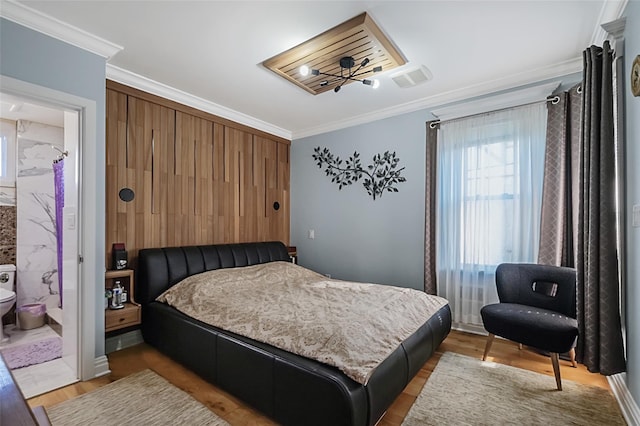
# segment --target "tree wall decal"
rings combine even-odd
[[[396,156],[396,152],[385,151],[383,155],[379,153],[373,156],[373,164],[368,165],[366,169],[362,167],[359,153],[354,151],[353,155],[348,160],[344,161],[337,156],[335,156],[326,148],[315,147],[313,157],[319,169],[325,167],[324,171],[326,175],[331,177],[331,181],[339,185],[339,191],[344,187],[350,185],[364,177],[363,184],[369,195],[374,199],[382,197],[384,192],[398,192],[396,185],[402,182],[406,182],[406,178],[400,175],[405,167],[397,169],[400,159]]]

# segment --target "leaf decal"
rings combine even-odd
[[[395,170],[400,161],[395,152],[386,151],[382,154],[378,153],[372,157],[373,163],[363,168],[360,161],[360,155],[356,150],[346,161],[332,154],[327,147],[322,149],[318,146],[314,150],[312,157],[319,168],[324,168],[325,175],[331,178],[331,182],[338,184],[339,190],[358,181],[364,174],[363,185],[368,193],[374,200],[381,197],[384,192],[399,192],[395,185],[407,181],[401,174],[405,167]]]

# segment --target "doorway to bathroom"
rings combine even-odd
[[[78,256],[79,236],[77,212],[78,203],[80,112],[32,99],[0,92],[0,118],[3,130],[0,163],[5,174],[0,187],[0,218],[3,231],[0,243],[0,264],[12,264],[16,266],[14,290],[16,294],[15,308],[3,317],[5,341],[0,343],[0,349],[25,397],[29,398],[75,382],[79,380],[79,325]]]

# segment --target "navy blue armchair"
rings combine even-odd
[[[496,284],[500,303],[483,306],[481,314],[485,328],[489,334],[483,357],[485,361],[490,349],[495,335],[550,353],[558,390],[562,390],[559,363],[559,354],[568,352],[573,366],[576,367],[575,358],[575,347],[578,336],[578,330],[576,316],[576,271],[571,268],[532,264],[504,264],[498,266],[496,273]]]

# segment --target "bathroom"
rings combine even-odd
[[[77,350],[77,328],[74,302],[68,304],[64,297],[69,291],[62,284],[69,286],[66,274],[64,281],[59,273],[62,269],[62,241],[69,241],[69,236],[63,234],[62,219],[62,208],[68,196],[65,190],[75,183],[75,160],[67,158],[70,146],[77,143],[72,136],[77,133],[77,117],[74,128],[73,114],[3,93],[0,100],[0,266],[0,282],[3,289],[15,293],[11,299],[6,291],[2,293],[2,333],[0,337],[0,351],[26,398],[78,381]],[[73,227],[65,226],[64,232]]]

